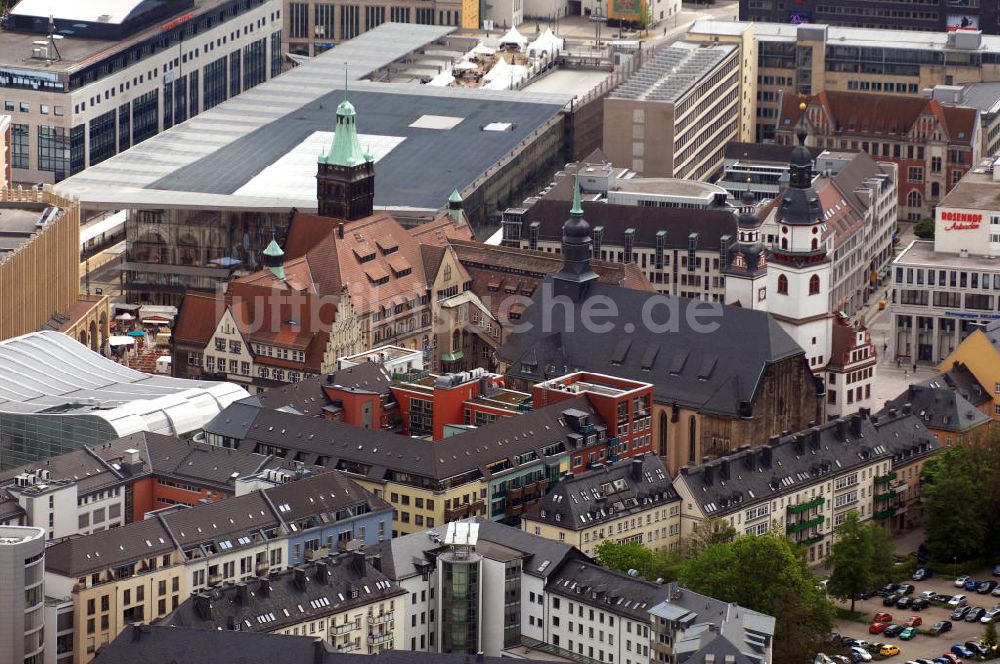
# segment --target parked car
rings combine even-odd
[[[932,664],[951,664],[951,660],[943,656],[941,656],[932,660]]]
[[[852,661],[856,663],[865,662],[870,662],[872,658],[871,654],[865,649],[859,646],[855,646],[850,649],[850,657]]]
[[[900,609],[906,610],[911,608],[913,603],[913,598],[908,596],[904,596],[899,597],[896,603],[896,607]]]
[[[874,614],[872,622],[890,623],[894,620],[891,614],[886,612],[878,612]]]
[[[915,660],[917,664],[933,664],[933,660],[925,659],[919,659]]]
[[[906,627],[900,632],[899,637],[902,640],[910,640],[916,636],[917,632],[916,627],[910,626]]]
[[[896,593],[897,584],[893,583],[886,584],[880,589],[879,594],[884,597],[888,595]]]
[[[891,606],[895,606],[898,599],[902,597],[901,595],[893,594],[888,594],[883,599],[883,606],[889,607]]]
[[[972,607],[965,616],[964,619],[967,622],[978,622],[981,618],[986,612],[986,609],[979,607]]]
[[[966,595],[960,594],[953,595],[948,601],[949,606],[962,606],[967,604],[967,599]]]
[[[865,591],[859,594],[859,598],[862,600],[866,600],[876,595],[878,593],[873,590],[869,591]]]
[[[920,597],[928,600],[933,599],[939,595],[935,591],[931,590],[927,590],[920,593]]]
[[[929,568],[918,568],[911,577],[913,581],[923,581],[928,579],[933,576],[933,571]]]
[[[922,625],[922,618],[919,616],[911,616],[905,621],[904,625],[908,627],[916,627]]]
[[[998,563],[993,565],[992,571],[992,575],[1000,577],[1000,563]]]
[[[947,603],[951,596],[944,594],[939,594],[933,599],[936,601],[944,603]]]
[[[878,652],[880,656],[886,657],[898,655],[901,652],[899,647],[891,644],[887,644],[882,646]]]
[[[883,622],[875,622],[870,624],[868,630],[870,634],[879,634],[884,632],[889,625]]]
[[[958,656],[953,653],[947,652],[949,653],[943,653],[942,657],[949,661],[952,664],[962,664],[962,660]]]
[[[911,584],[904,584],[906,583],[897,585],[896,592],[905,595],[910,595],[915,591],[915,587]]]
[[[976,592],[979,594],[988,594],[997,587],[998,583],[996,581],[989,580],[980,582],[976,588]]]
[[[879,642],[874,642],[865,644],[865,649],[870,653],[876,653],[886,644]]]
[[[842,655],[833,655],[832,660],[838,664],[852,664],[850,659],[846,656]]]
[[[929,607],[930,605],[929,600],[924,598],[918,598],[914,599],[910,608],[914,611],[920,611]]]
[[[992,596],[996,597],[1000,597],[1000,585],[998,585],[991,593]]]
[[[930,630],[932,634],[938,635],[951,630],[952,628],[952,622],[947,620],[942,621],[938,621],[932,626]]]
[[[1000,606],[997,606],[986,611],[980,618],[980,622],[984,624],[1000,620]]]
[[[888,626],[883,630],[884,636],[892,638],[898,636],[904,627],[896,624],[892,624]]]
[[[966,582],[964,586],[965,590],[970,592],[975,591],[979,583],[977,580],[970,578]]]
[[[954,610],[950,616],[952,620],[958,621],[963,620],[966,614],[967,614],[971,607],[965,605],[959,606]]]
[[[954,586],[958,588],[964,588],[966,582],[970,580],[971,577],[967,575],[962,575],[957,577],[954,582]]]
[[[956,644],[952,646],[951,651],[954,654],[960,657],[968,658],[972,658],[976,656],[976,653],[964,645],[960,644]]]
[[[857,639],[847,636],[842,636],[840,639],[840,643],[842,647],[848,648],[856,645]]]
[[[984,656],[988,654],[990,649],[984,644],[980,642],[972,641],[967,641],[964,645],[975,653],[980,656]]]

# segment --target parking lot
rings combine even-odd
[[[916,659],[932,659],[951,649],[951,645],[971,640],[980,641],[985,626],[980,622],[972,623],[951,620],[950,615],[953,608],[934,604],[919,612],[882,606],[883,598],[877,595],[869,599],[857,602],[854,609],[867,615],[869,621],[874,614],[881,611],[891,613],[894,624],[901,624],[913,615],[922,617],[923,624],[917,629],[927,631],[936,621],[949,620],[954,624],[952,630],[937,637],[919,633],[911,641],[904,641],[896,637],[886,637],[881,634],[873,635],[868,633],[868,623],[838,620],[835,630],[842,635],[870,641],[897,645],[901,650],[900,654],[886,659],[894,664]],[[967,596],[969,606],[990,608],[1000,602],[1000,598],[967,591],[954,587],[954,578],[950,574],[942,576],[936,576],[927,581],[917,582],[900,580],[916,587],[912,597],[919,597],[921,593],[928,590],[945,595],[963,594]],[[980,581],[993,579],[989,570],[981,570],[972,576]],[[849,603],[839,603],[849,609]]]

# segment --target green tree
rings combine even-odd
[[[982,642],[993,651],[997,650],[998,641],[997,632],[995,623],[991,622],[986,624],[984,631]]]
[[[884,585],[894,580],[893,565],[894,546],[889,530],[876,523],[867,523],[866,527],[870,533],[872,546],[872,555],[870,563],[870,568],[873,582],[871,587],[866,590]]]
[[[935,234],[935,223],[933,218],[925,218],[917,222],[914,228],[914,233],[918,238],[927,240],[928,239],[933,239]]]
[[[709,547],[718,544],[732,542],[738,534],[734,527],[725,519],[717,518],[695,522],[691,535],[684,541],[685,556],[690,557],[695,557],[701,554]]]
[[[955,559],[964,560],[977,557],[983,553],[987,536],[987,520],[979,484],[980,467],[970,462],[967,449],[955,448],[947,450],[928,460],[922,474],[921,494],[924,504],[926,546],[932,558],[943,561]],[[997,468],[993,465],[989,473]]]
[[[682,585],[708,595],[774,616],[776,621],[773,664],[801,664],[819,650],[833,623],[833,608],[822,592],[816,588],[816,578],[799,551],[784,537],[772,533],[760,536],[737,538],[733,541],[711,545],[696,557],[689,559],[682,568],[679,580]]]
[[[619,544],[610,540],[605,540],[595,547],[595,557],[599,565],[626,572],[631,569],[636,569],[643,577],[648,577],[653,567],[653,556],[652,552],[636,542],[631,543]]]
[[[836,530],[837,538],[833,545],[827,564],[833,568],[827,586],[827,592],[835,598],[851,601],[851,612],[855,612],[855,603],[860,594],[871,589],[874,585],[873,564],[873,534],[867,526],[861,524],[856,511],[850,511]]]

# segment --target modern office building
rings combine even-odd
[[[38,0],[21,0],[7,15],[0,52],[0,89],[6,113],[12,115],[12,161],[14,181],[55,183],[128,149],[162,131],[280,74],[282,67],[282,0],[186,0],[164,4],[130,0],[112,5],[88,1],[54,4]]]
[[[935,235],[932,241],[916,240],[904,249],[893,262],[892,330],[890,334],[890,355],[906,363],[929,362],[937,364],[943,361],[971,334],[1000,317],[998,294],[1000,288],[1000,219],[1000,170],[992,160],[987,160],[968,172],[940,202],[934,211]]]
[[[44,577],[45,529],[29,527],[0,526],[0,572],[4,581],[0,586],[0,649],[6,662],[13,664],[41,664],[49,659],[44,656],[43,610],[45,597]]]
[[[818,23],[859,28],[941,32],[948,31],[981,31],[986,34],[1000,34],[1000,15],[994,5],[966,0],[931,0],[915,3],[904,0],[840,0],[836,2],[823,2],[819,0],[797,0],[793,3],[776,2],[772,0],[739,0],[739,18],[743,21],[785,23],[795,25]]]
[[[888,94],[898,97],[922,97],[925,90],[935,86],[1000,81],[1000,37],[975,31],[935,32],[920,33],[916,40],[913,32],[897,29],[879,29],[830,26],[817,23],[797,25],[782,21],[771,23],[698,20],[689,31],[687,39],[740,44],[745,53],[743,75],[756,82],[756,141],[772,141],[783,95],[814,95],[822,91],[867,92]],[[747,43],[757,48],[752,57],[746,57]]]
[[[779,195],[783,185],[787,182],[789,170],[789,160],[793,146],[770,143],[745,143],[732,141],[726,144],[724,152],[724,165],[722,175],[715,185],[723,188],[736,200],[741,200],[744,191],[750,190],[754,195],[754,202],[773,199]],[[814,158],[818,157],[824,150],[817,148],[809,148]]]
[[[284,50],[297,55],[318,55],[386,22],[444,26],[475,30],[480,29],[480,12],[487,9],[467,0],[435,0],[430,4],[416,0],[405,0],[389,6],[376,1],[367,1],[361,4],[351,4],[313,0],[284,0]],[[507,25],[517,25],[514,21],[512,12],[507,19]]]
[[[245,390],[229,383],[191,381],[141,373],[91,351],[67,336],[57,332],[46,331],[24,335],[0,343],[0,375],[5,376],[0,391],[0,468],[8,468],[40,460],[87,445],[92,445],[142,431],[189,437],[199,432],[203,424],[216,415],[232,402],[248,396]]]
[[[604,132],[603,149],[610,162],[623,165],[647,177],[662,177],[708,181],[723,165],[723,145],[732,140],[751,140],[748,119],[753,100],[745,93],[741,71],[739,46],[725,43],[701,43],[682,41],[656,51],[651,59],[608,95],[604,102]]]
[[[791,145],[795,142],[794,132],[800,121],[804,121],[809,133],[808,144],[830,150],[861,150],[877,160],[895,164],[898,168],[897,186],[899,218],[914,221],[931,216],[933,209],[971,168],[980,161],[981,148],[979,111],[975,108],[945,105],[933,98],[902,98],[887,94],[848,92],[826,90],[811,96],[783,95],[774,135],[775,142]]]

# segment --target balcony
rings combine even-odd
[[[342,625],[338,625],[334,627],[333,632],[336,635],[341,635],[360,628],[360,624],[359,620],[354,622],[346,623]]]
[[[790,514],[797,514],[802,513],[814,508],[822,506],[825,502],[825,498],[821,496],[808,502],[796,505],[789,505],[786,511]]]
[[[266,576],[269,571],[269,566],[266,562],[264,563],[258,563],[255,568],[255,572],[257,576]]]
[[[874,482],[876,485],[883,484],[887,484],[893,480],[897,479],[897,472],[893,471],[885,475],[879,476],[874,477]]]
[[[223,578],[221,574],[213,574],[208,576],[207,584],[210,586],[215,586],[221,583]]]
[[[394,617],[394,612],[390,612],[392,611],[379,615],[369,614],[369,625],[376,625],[388,623],[392,622]]]
[[[879,493],[874,495],[873,497],[875,501],[885,501],[893,499],[897,495],[895,491],[891,491],[886,493]]]
[[[786,533],[791,534],[805,531],[812,527],[820,525],[825,521],[825,516],[821,515],[812,519],[788,525]]]
[[[338,646],[336,646],[336,651],[342,653],[347,653],[357,651],[361,649],[356,643],[351,643]]]
[[[897,511],[896,506],[892,506],[880,511],[874,512],[873,517],[874,519],[879,520],[890,518],[896,515]]]
[[[391,644],[393,637],[392,633],[386,633],[382,634],[376,634],[368,636],[368,645],[378,645],[387,643]]]
[[[799,544],[806,546],[811,546],[820,542],[824,540],[826,535],[821,534],[816,536],[802,540]]]

